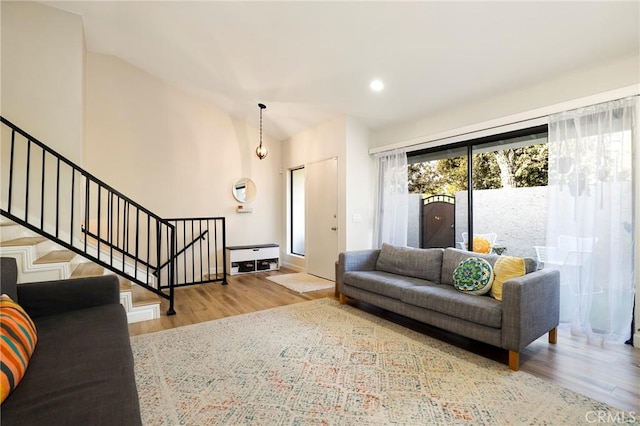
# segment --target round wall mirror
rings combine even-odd
[[[249,203],[255,200],[256,194],[256,185],[251,179],[247,178],[242,178],[237,180],[233,186],[232,191],[234,196],[236,200],[242,203]]]

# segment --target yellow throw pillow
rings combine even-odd
[[[491,245],[488,239],[481,237],[477,236],[473,238],[473,252],[487,254],[491,252]],[[467,248],[468,250],[468,244],[466,244]]]
[[[7,295],[3,294],[0,298],[0,392],[0,403],[2,403],[21,381],[25,373],[37,342],[37,337],[35,324],[24,310]]]
[[[495,277],[494,282],[491,288],[491,296],[498,300],[502,300],[503,283],[513,278],[525,275],[526,270],[524,258],[522,258],[507,256],[498,256],[493,268]]]

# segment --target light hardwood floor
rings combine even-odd
[[[520,355],[521,370],[609,404],[617,408],[635,413],[636,419],[640,421],[640,350],[625,345],[604,349],[587,345],[583,338],[571,336],[567,330],[561,328],[558,333],[558,343],[554,345],[549,344],[545,335],[527,347]],[[130,335],[137,335],[271,308],[326,297],[335,298],[333,289],[301,294],[289,290],[266,279],[269,275],[295,272],[283,269],[278,271],[229,277],[227,287],[217,283],[204,284],[176,289],[175,305],[176,315],[166,316],[167,304],[163,302],[161,319],[129,324]],[[360,302],[349,300],[350,304],[371,313],[462,348],[503,363],[507,369],[508,355],[507,351],[447,333],[443,331]]]

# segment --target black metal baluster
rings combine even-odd
[[[195,251],[193,247],[190,249],[192,256],[192,282],[195,281]],[[191,224],[191,234],[190,239],[193,240],[194,238],[195,231],[194,226],[194,220],[190,220]],[[185,278],[185,283],[187,282]],[[186,252],[185,255],[186,257]]]
[[[184,267],[183,271],[184,279],[183,283],[187,283],[187,269],[186,254],[183,258]],[[182,220],[183,226],[183,248],[186,247],[186,220]]]
[[[173,258],[176,248],[176,239],[175,228],[169,228],[171,232],[170,245],[171,243],[170,256],[171,262],[169,266],[169,303],[170,305],[166,315],[175,315],[174,302],[174,290],[175,282],[174,275],[175,265],[175,261]]]
[[[60,159],[58,156],[57,161],[56,184],[56,205],[55,228],[55,235],[57,239],[59,236],[59,215],[60,193]]]
[[[71,171],[71,198],[70,231],[70,239],[69,244],[73,244],[74,219],[74,211],[75,189],[75,170],[72,166]]]
[[[97,202],[97,229],[96,233],[97,239],[97,251],[96,255],[99,261],[100,260],[101,254],[100,248],[101,236],[101,198],[102,186],[97,182],[98,197]]]
[[[26,162],[27,160],[26,167],[26,184],[25,189],[26,187],[25,196],[25,222],[28,222],[28,206],[29,202],[30,172],[30,166],[31,144],[31,140],[27,138],[27,155]]]
[[[122,252],[122,256],[123,270],[124,271],[125,258],[125,254],[128,254],[128,245],[129,223],[130,223],[129,216],[129,204],[128,200],[124,200],[124,218],[123,243],[124,247]]]
[[[216,280],[218,277],[218,254],[217,256],[218,250],[218,241],[217,237],[218,231],[218,224],[217,226],[218,220],[214,218],[214,242],[215,246],[214,247],[215,258],[215,262]]]
[[[149,274],[150,252],[150,219],[151,219],[149,214],[147,214],[147,227],[146,231],[147,237],[147,244],[146,265],[146,274],[145,283],[147,283],[148,285],[149,279]]]
[[[161,260],[161,253],[162,235],[161,222],[156,218],[156,262],[157,280],[158,280],[156,284],[159,289],[160,276],[160,272],[159,267]]]
[[[84,252],[87,253],[87,242],[89,230],[89,222],[90,200],[90,187],[89,176],[85,175],[86,188],[85,189],[85,212],[84,235]]]
[[[121,209],[120,204],[121,197],[117,196],[117,207],[116,228],[116,246],[121,249],[120,244],[120,231],[121,233],[120,226],[120,213]]]
[[[204,281],[203,266],[203,257],[202,246],[202,242],[205,238],[203,236],[200,241],[199,240],[200,260],[200,281]],[[199,223],[199,235],[201,235],[202,237],[202,221],[200,218]]]
[[[15,129],[12,129],[11,142],[10,162],[9,173],[9,177],[8,200],[8,212],[11,213],[12,200],[13,178],[14,165],[15,153]]]
[[[109,202],[108,225],[108,230],[110,250],[110,266],[113,266],[113,201],[114,195],[113,191],[109,191]]]
[[[138,206],[136,204],[136,225],[135,229],[136,233],[135,234],[135,246],[134,269],[134,277],[137,281],[137,271],[138,273],[137,267],[138,263],[139,245],[139,230],[140,214],[140,210]]]
[[[46,161],[46,152],[42,149],[42,164],[41,187],[41,195],[40,200],[41,204],[40,215],[40,230],[44,231],[44,216],[45,194],[45,173],[46,169],[45,165]]]
[[[226,285],[228,284],[227,279],[227,271],[226,248],[226,219],[223,217],[221,218],[222,222],[222,245],[221,250],[222,248],[223,262],[223,272],[222,285]]]

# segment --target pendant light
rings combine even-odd
[[[267,148],[263,146],[262,139],[262,112],[265,108],[266,110],[266,105],[259,103],[258,105],[260,109],[260,143],[258,147],[256,149],[256,153],[257,157],[261,160],[267,157],[268,153],[268,152]]]

